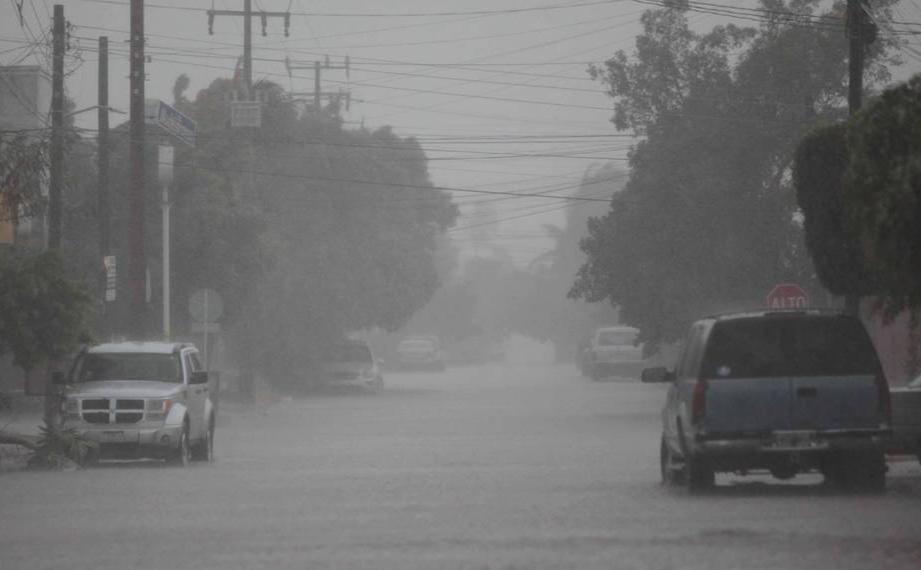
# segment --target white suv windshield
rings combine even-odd
[[[365,345],[359,344],[345,344],[334,347],[330,356],[330,361],[335,362],[346,362],[350,363],[354,362],[367,363],[371,363],[373,358],[369,348]]]
[[[432,342],[424,340],[410,340],[408,341],[404,341],[399,344],[399,349],[410,350],[434,350],[434,345]]]
[[[110,380],[145,380],[178,383],[182,382],[180,361],[177,354],[123,353],[87,353],[80,358],[74,370],[73,382],[77,383]]]
[[[635,331],[628,331],[608,330],[606,331],[599,331],[597,343],[600,346],[634,346],[638,335]]]

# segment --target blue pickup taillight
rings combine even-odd
[[[699,379],[694,386],[692,400],[691,412],[692,422],[696,424],[704,417],[706,410],[706,398],[707,382],[703,379]]]

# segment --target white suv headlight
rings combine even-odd
[[[166,398],[168,399],[153,399],[147,400],[145,409],[147,418],[148,420],[157,421],[161,421],[165,419],[169,412],[175,400]]]

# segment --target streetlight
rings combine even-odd
[[[174,147],[167,145],[159,145],[158,150],[158,179],[162,186],[162,199],[161,203],[162,215],[162,255],[163,265],[162,288],[163,332],[165,340],[169,340],[171,336],[170,310],[170,279],[171,275],[170,260],[170,215],[169,186],[173,180]]]

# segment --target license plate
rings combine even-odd
[[[125,436],[125,432],[121,430],[108,430],[102,432],[103,438],[107,441],[123,441]]]
[[[828,447],[828,443],[823,439],[817,437],[815,433],[811,432],[805,432],[792,431],[788,432],[775,432],[771,440],[768,441],[766,445],[769,449],[784,450],[799,450],[824,449]]]

